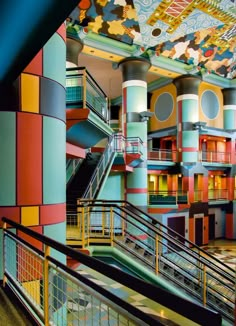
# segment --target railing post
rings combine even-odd
[[[6,285],[7,279],[5,275],[5,260],[6,259],[5,255],[6,257],[5,252],[6,248],[5,247],[5,231],[7,227],[7,223],[5,221],[3,224],[3,240],[2,244],[3,250],[3,287],[7,286]]]
[[[155,246],[156,250],[155,257],[156,255],[155,266],[155,273],[158,274],[159,272],[159,242],[158,235],[156,235],[155,240],[156,245]]]
[[[103,207],[102,212],[102,235],[104,238],[105,232],[105,206],[101,206]]]
[[[86,87],[87,89],[86,83],[87,81],[86,70],[84,70],[82,79],[83,89],[83,108],[86,108],[86,94],[87,90]]]
[[[81,217],[82,234],[82,247],[84,250],[85,246],[85,207],[82,207],[81,215],[82,219]]]
[[[207,284],[206,269],[206,265],[204,265],[203,268],[203,305],[206,306],[207,294],[206,296],[207,288]]]
[[[47,258],[48,255],[49,257],[50,251],[50,247],[46,245],[45,247],[44,256],[44,290],[44,322],[45,326],[49,326],[49,262]]]
[[[113,209],[111,206],[110,208],[110,228],[111,242],[111,246],[113,246],[114,238],[114,223],[113,216],[114,218]]]

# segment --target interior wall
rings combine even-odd
[[[215,214],[215,238],[221,238],[225,237],[225,212],[223,211],[219,208],[210,208],[208,213],[211,214]]]

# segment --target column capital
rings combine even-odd
[[[187,75],[183,75],[174,79],[173,82],[177,89],[177,95],[193,94],[198,95],[198,89],[201,82],[201,77],[199,76]]]
[[[151,65],[150,61],[148,59],[141,57],[128,57],[124,59],[123,59],[119,62],[118,66],[122,72],[123,77],[123,81],[135,80],[139,80],[146,81],[146,75]]]
[[[79,39],[74,37],[68,36],[67,35],[66,42],[67,46],[66,47],[66,61],[75,64],[77,67],[78,65],[78,57],[82,50],[84,45],[82,41]]]
[[[225,88],[223,89],[222,90],[223,97],[224,103],[224,105],[236,105],[236,88]]]

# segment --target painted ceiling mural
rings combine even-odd
[[[134,44],[144,48],[149,53],[154,53],[160,55],[198,67],[227,78],[232,79],[236,77],[236,1],[232,0],[159,0],[155,1],[151,0],[81,0],[77,8],[73,11],[68,19],[68,26],[86,27],[93,32],[131,45]]]

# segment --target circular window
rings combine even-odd
[[[201,100],[201,104],[202,110],[205,116],[209,119],[211,119],[211,120],[216,118],[219,112],[220,107],[218,98],[216,94],[212,91],[210,90],[206,90],[202,95]]]
[[[158,97],[156,102],[155,105],[155,112],[156,118],[160,121],[164,121],[168,119],[172,112],[174,107],[174,103],[172,95],[168,93],[163,93]]]

